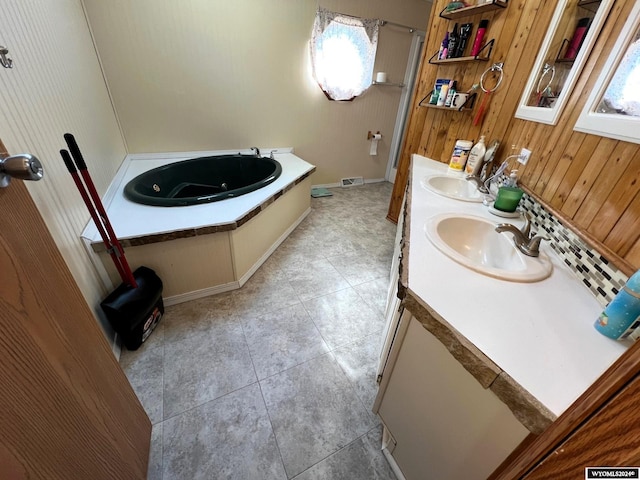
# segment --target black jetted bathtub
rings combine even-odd
[[[273,182],[281,175],[282,167],[275,159],[251,155],[236,154],[202,157],[181,161],[158,167],[141,174],[128,182],[124,189],[125,196],[131,201],[142,204],[156,206],[184,206],[217,201],[239,196],[261,188]]]

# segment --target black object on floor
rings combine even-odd
[[[100,304],[114,330],[122,337],[123,342],[128,349],[135,350],[146,340],[161,319],[164,312],[162,295],[163,283],[153,270],[142,266],[132,273],[125,256],[124,251],[112,227],[99,195],[91,178],[85,161],[73,135],[66,133],[64,137],[69,149],[59,151],[92,218],[107,250],[123,282],[110,294]]]

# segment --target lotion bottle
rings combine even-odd
[[[479,172],[483,164],[486,151],[485,140],[485,136],[481,136],[479,141],[474,145],[469,154],[468,160],[465,169],[465,173],[468,175],[477,175]]]

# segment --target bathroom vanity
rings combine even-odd
[[[441,214],[470,215],[489,219],[497,224],[507,222],[522,226],[522,219],[506,219],[492,215],[482,203],[458,201],[429,191],[420,184],[431,175],[449,176],[447,165],[413,154],[411,178],[399,227],[397,256],[391,280],[387,316],[387,336],[380,362],[380,390],[373,408],[385,425],[384,451],[398,474],[409,480],[487,478],[528,435],[541,433],[623,353],[628,346],[603,337],[592,326],[603,307],[547,244],[541,245],[541,251],[553,268],[549,277],[530,283],[495,278],[464,266],[438,250],[427,237],[425,226],[430,218]]]

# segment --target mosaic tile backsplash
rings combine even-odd
[[[533,230],[544,230],[551,239],[550,246],[556,252],[603,306],[607,305],[624,285],[629,278],[620,271],[605,258],[581,239],[572,231],[561,224],[559,220],[529,195],[525,194],[520,203],[520,208],[530,214]]]

